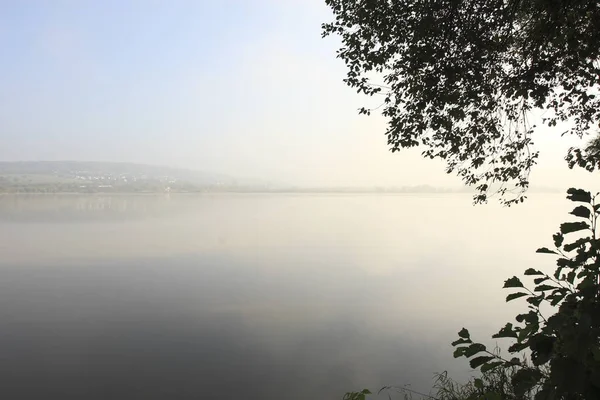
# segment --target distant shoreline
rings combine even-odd
[[[12,194],[25,195],[144,195],[177,194],[377,194],[476,194],[476,189],[467,187],[437,187],[427,183],[415,185],[374,185],[365,187],[336,185],[328,186],[311,185],[301,186],[288,183],[277,184],[261,180],[239,180],[223,175],[166,167],[127,163],[65,161],[24,161],[20,162],[0,162],[0,195]],[[555,188],[541,186],[529,188],[529,193],[563,193]]]
[[[279,194],[285,195],[293,194],[300,195],[304,194],[343,195],[358,195],[362,194],[369,195],[474,195],[476,192],[458,191],[392,191],[362,190],[358,189],[356,190],[241,190],[219,191],[159,192],[161,191],[146,192],[139,191],[89,192],[20,192],[0,192],[0,196],[51,196],[55,195],[102,196],[121,196],[142,195],[146,196],[191,195],[223,195],[266,194],[274,195]],[[564,192],[558,189],[554,190],[530,190],[526,193],[535,194],[560,194]]]

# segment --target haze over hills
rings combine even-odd
[[[202,184],[234,184],[238,182],[231,177],[224,175],[191,170],[152,165],[121,162],[97,162],[75,161],[20,161],[16,162],[0,162],[0,175],[21,174],[48,176],[76,179],[86,177],[91,178],[95,177],[108,179],[109,178],[126,177],[140,179],[184,180],[191,183]]]
[[[471,188],[441,188],[425,184],[413,186],[373,187],[349,187],[345,186],[311,187],[304,187],[276,184],[259,180],[239,179],[221,174],[161,166],[121,162],[53,161],[20,161],[18,162],[0,162],[0,193],[64,193],[68,192],[85,193],[125,193],[138,192],[151,193],[174,192],[246,192],[325,193],[471,193]],[[557,192],[552,188],[533,187],[531,191],[544,192]]]
[[[130,163],[103,162],[59,161],[21,161],[19,162],[0,162],[0,187],[3,192],[158,192],[175,190],[180,191],[197,191],[217,186],[230,187],[242,184],[229,176],[168,167]]]

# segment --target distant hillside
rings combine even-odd
[[[258,180],[247,180],[239,181],[228,176],[183,169],[130,163],[62,161],[48,161],[28,162],[0,162],[0,193],[153,193],[176,192],[233,192],[246,193],[250,192],[275,193],[437,193],[472,193],[474,189],[469,187],[455,188],[443,188],[426,185],[395,187],[301,187],[278,185]],[[550,193],[558,191],[552,188],[532,187],[530,191]]]
[[[73,177],[86,175],[91,176],[123,176],[157,178],[162,178],[167,177],[199,184],[214,184],[218,183],[229,184],[236,184],[235,179],[224,175],[213,174],[190,170],[158,166],[131,163],[109,162],[52,161],[23,161],[21,162],[0,162],[0,175],[11,174],[49,175],[52,176],[73,178]]]
[[[7,192],[155,192],[168,190],[183,191],[198,191],[217,186],[234,186],[238,184],[236,180],[227,176],[196,171],[166,167],[129,163],[95,162],[63,161],[25,161],[21,162],[0,162],[0,191]]]

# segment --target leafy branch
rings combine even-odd
[[[508,322],[493,338],[507,338],[515,341],[508,349],[509,353],[516,355],[528,350],[531,360],[531,366],[515,357],[508,360],[487,350],[483,344],[473,342],[467,329],[463,328],[458,334],[459,338],[451,344],[455,347],[454,357],[467,357],[473,369],[479,368],[483,373],[497,369],[518,368],[512,378],[514,393],[521,396],[534,395],[536,399],[578,399],[599,398],[600,392],[600,271],[599,242],[597,238],[597,223],[600,216],[600,204],[596,203],[596,197],[583,189],[568,189],[567,199],[579,204],[569,213],[580,220],[562,223],[559,232],[553,235],[554,249],[543,247],[536,252],[558,256],[556,269],[552,275],[529,267],[523,274],[533,279],[534,289],[530,290],[515,276],[505,281],[504,288],[519,289],[506,297],[507,302],[522,298],[526,299],[529,311],[516,316],[517,325]],[[556,312],[547,319],[542,316],[539,306],[545,302]],[[580,235],[571,242],[565,244],[565,238],[574,234]]]

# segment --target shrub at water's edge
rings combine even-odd
[[[455,347],[454,356],[467,358],[471,367],[480,371],[482,375],[465,384],[457,384],[444,373],[438,376],[431,394],[417,393],[405,388],[382,388],[386,391],[393,389],[407,397],[427,398],[441,400],[493,400],[600,399],[600,238],[596,235],[600,218],[600,206],[590,192],[579,189],[569,189],[567,198],[578,205],[569,213],[578,219],[561,224],[559,232],[553,235],[553,247],[541,247],[537,252],[557,256],[556,268],[552,274],[530,268],[524,270],[524,275],[533,280],[533,289],[527,288],[517,276],[505,280],[504,288],[516,290],[507,296],[506,302],[521,299],[527,303],[527,311],[516,315],[516,324],[508,323],[494,335],[494,339],[506,338],[513,342],[508,348],[509,357],[505,357],[498,351],[489,350],[485,345],[473,341],[468,330],[464,328],[458,333],[459,338],[451,344]],[[350,392],[343,397],[347,400],[364,400],[370,393],[367,389],[360,392]]]
[[[463,328],[459,333],[459,339],[452,344],[456,346],[455,357],[469,357],[471,368],[478,368],[483,372],[509,368],[516,369],[511,381],[516,396],[532,395],[537,399],[600,399],[600,259],[599,255],[600,241],[597,236],[597,225],[600,218],[600,206],[590,192],[579,189],[569,189],[567,198],[578,204],[571,212],[578,220],[561,224],[559,232],[554,235],[552,248],[542,247],[536,252],[557,256],[556,268],[553,274],[529,268],[523,274],[533,279],[533,290],[527,288],[516,275],[505,282],[504,287],[517,290],[506,297],[507,301],[523,298],[527,303],[528,310],[516,316],[517,324],[507,323],[493,338],[510,338],[514,343],[507,349],[513,356],[529,352],[531,363],[525,365],[519,357],[506,359],[490,352],[482,344],[472,342],[468,330]],[[480,399],[504,398],[497,393],[482,388]],[[550,306],[546,313],[539,308],[543,305]]]

